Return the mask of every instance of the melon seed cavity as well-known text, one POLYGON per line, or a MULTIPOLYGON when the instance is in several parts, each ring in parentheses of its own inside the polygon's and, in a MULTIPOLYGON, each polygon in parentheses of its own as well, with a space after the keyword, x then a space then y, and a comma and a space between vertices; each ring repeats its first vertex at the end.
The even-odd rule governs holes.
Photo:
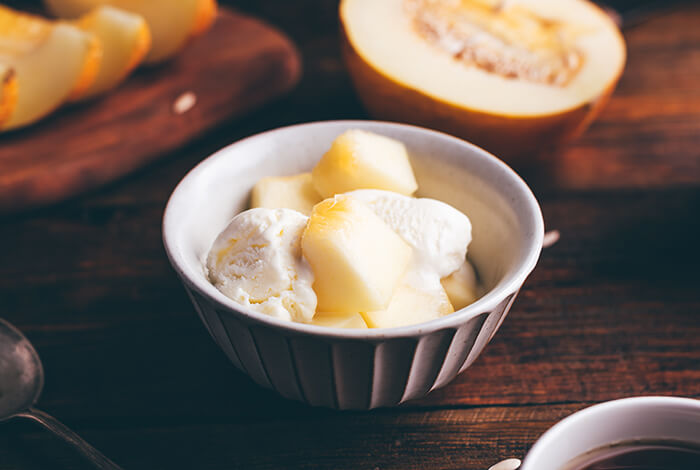
POLYGON ((404 0, 404 7, 418 35, 429 43, 448 53, 458 61, 507 78, 560 87, 566 86, 581 68, 584 58, 582 53, 573 46, 574 26, 543 18, 521 5, 510 5, 505 1, 483 0, 404 0))

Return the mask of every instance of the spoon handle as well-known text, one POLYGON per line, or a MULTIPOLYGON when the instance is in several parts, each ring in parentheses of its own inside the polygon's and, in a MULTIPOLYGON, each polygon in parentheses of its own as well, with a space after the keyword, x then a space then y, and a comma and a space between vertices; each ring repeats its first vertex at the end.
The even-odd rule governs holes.
POLYGON ((121 468, 88 443, 66 426, 53 417, 42 411, 34 408, 31 408, 18 414, 15 416, 27 418, 39 423, 54 434, 73 446, 81 455, 94 464, 95 467, 102 470, 122 470, 121 468))

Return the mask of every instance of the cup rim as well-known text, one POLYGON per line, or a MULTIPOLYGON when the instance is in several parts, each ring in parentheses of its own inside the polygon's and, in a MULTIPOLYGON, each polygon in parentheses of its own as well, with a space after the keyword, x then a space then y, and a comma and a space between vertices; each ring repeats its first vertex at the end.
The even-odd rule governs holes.
POLYGON ((658 407, 663 406, 680 406, 693 408, 700 411, 700 400, 686 397, 666 396, 638 396, 613 400, 593 405, 573 413, 559 421, 540 436, 524 458, 521 470, 528 470, 531 462, 541 461, 546 458, 546 453, 556 438, 580 421, 597 414, 602 414, 614 409, 633 409, 640 406, 658 407))
POLYGON ((194 167, 182 178, 169 197, 164 213, 162 224, 163 242, 168 259, 183 283, 227 314, 236 314, 244 317, 250 322, 264 325, 271 328, 304 335, 346 339, 362 339, 380 341, 391 338, 414 337, 450 328, 456 328, 478 315, 492 311, 509 295, 517 292, 534 268, 540 256, 544 234, 544 223, 540 206, 531 190, 520 176, 504 162, 485 150, 471 143, 442 132, 407 124, 370 120, 326 120, 284 126, 248 136, 224 147, 204 159, 194 167), (472 304, 444 317, 418 324, 391 328, 349 329, 328 327, 289 321, 266 315, 243 306, 228 298, 205 279, 201 279, 188 270, 176 247, 171 227, 173 208, 180 203, 179 196, 186 182, 224 158, 234 149, 252 140, 267 139, 274 134, 330 124, 349 127, 372 125, 378 130, 402 128, 425 134, 430 138, 451 141, 469 150, 497 169, 522 196, 522 201, 534 228, 532 239, 526 248, 526 254, 512 273, 472 304))

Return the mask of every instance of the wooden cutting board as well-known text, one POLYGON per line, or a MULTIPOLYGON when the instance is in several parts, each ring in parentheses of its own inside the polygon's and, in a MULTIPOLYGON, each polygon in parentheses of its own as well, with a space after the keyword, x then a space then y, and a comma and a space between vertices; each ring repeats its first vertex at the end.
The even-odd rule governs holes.
POLYGON ((237 116, 292 88, 298 80, 301 71, 299 55, 290 41, 278 31, 250 17, 221 8, 217 21, 210 31, 187 46, 176 59, 159 66, 140 70, 109 95, 91 102, 70 106, 28 128, 0 135, 0 212, 14 212, 55 202, 110 182, 187 143, 222 122, 237 116))

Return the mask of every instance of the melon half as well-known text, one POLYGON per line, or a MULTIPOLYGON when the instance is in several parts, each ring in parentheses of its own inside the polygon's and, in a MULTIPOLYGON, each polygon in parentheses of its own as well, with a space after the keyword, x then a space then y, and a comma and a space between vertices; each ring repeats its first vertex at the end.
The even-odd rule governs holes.
POLYGON ((586 0, 341 0, 340 11, 345 57, 352 80, 365 107, 376 118, 408 122, 445 131, 467 139, 500 156, 513 158, 539 152, 578 134, 591 122, 612 92, 624 68, 626 52, 624 41, 617 27, 603 11, 586 0))

